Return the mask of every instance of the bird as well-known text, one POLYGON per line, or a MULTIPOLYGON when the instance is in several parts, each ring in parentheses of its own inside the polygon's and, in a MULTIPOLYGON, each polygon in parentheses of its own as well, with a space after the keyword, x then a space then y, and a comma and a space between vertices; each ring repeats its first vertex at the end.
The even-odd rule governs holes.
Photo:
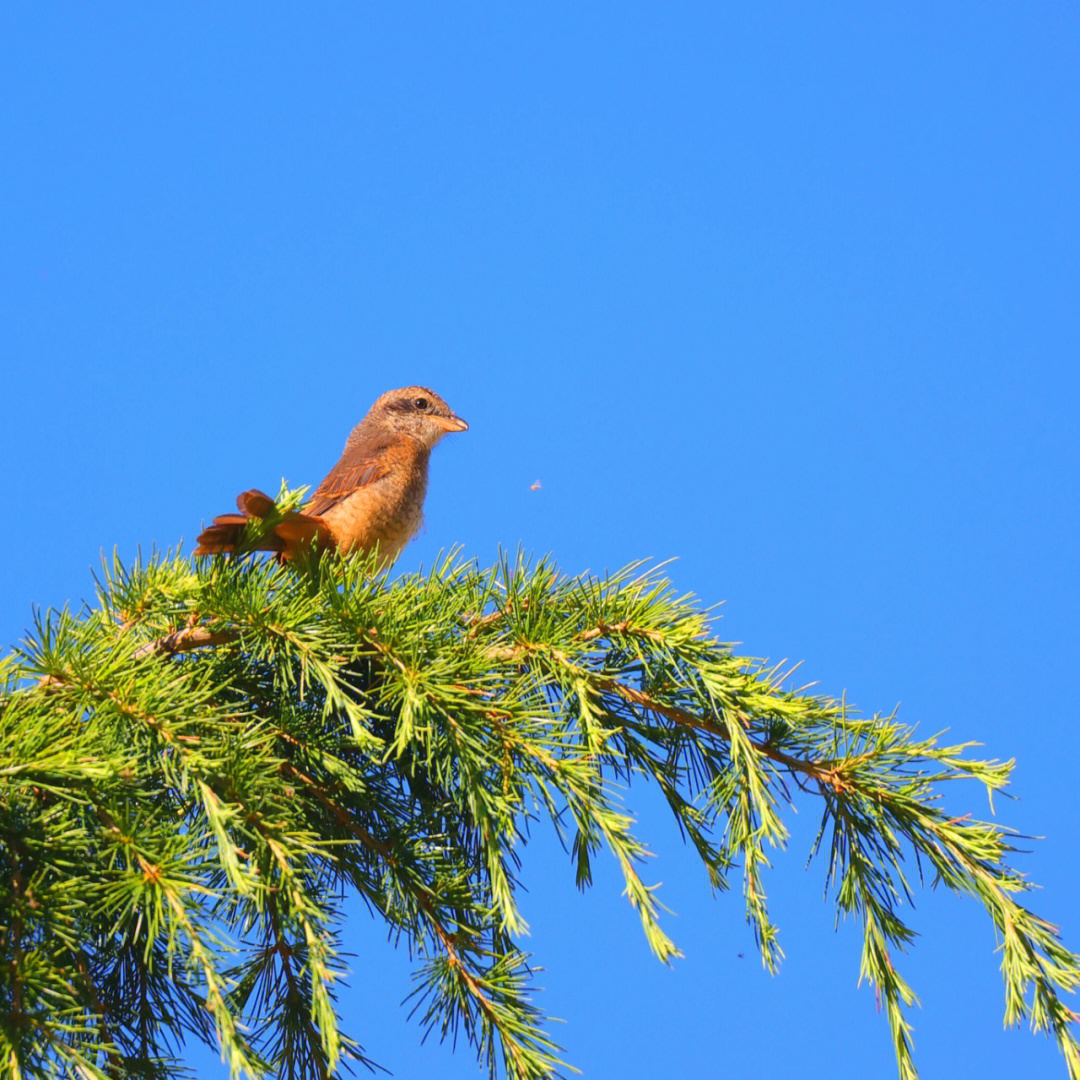
MULTIPOLYGON (((437 393, 423 386, 411 386, 383 393, 349 435, 341 457, 300 510, 287 511, 271 531, 243 549, 275 552, 279 561, 287 562, 313 550, 318 556, 332 551, 345 556, 378 550, 378 568, 388 567, 422 524, 430 452, 446 433, 468 431, 468 426, 437 393)), ((237 496, 238 513, 218 515, 198 536, 194 555, 235 553, 250 519, 267 517, 276 509, 273 498, 254 488, 237 496)))

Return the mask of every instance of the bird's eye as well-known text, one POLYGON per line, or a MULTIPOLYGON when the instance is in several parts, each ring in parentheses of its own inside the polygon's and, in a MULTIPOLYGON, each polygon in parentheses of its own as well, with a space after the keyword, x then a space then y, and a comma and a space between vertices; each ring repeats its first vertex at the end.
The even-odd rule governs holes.
POLYGON ((416 409, 420 411, 424 411, 428 409, 430 404, 427 398, 423 397, 418 397, 414 399, 413 404, 416 409))

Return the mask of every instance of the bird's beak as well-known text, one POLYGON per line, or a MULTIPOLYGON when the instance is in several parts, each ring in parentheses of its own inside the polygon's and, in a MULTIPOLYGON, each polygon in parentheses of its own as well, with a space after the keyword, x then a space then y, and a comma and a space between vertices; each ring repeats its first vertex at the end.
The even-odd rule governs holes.
POLYGON ((456 416, 452 415, 447 417, 436 416, 432 417, 446 432, 463 432, 469 429, 467 422, 456 416))

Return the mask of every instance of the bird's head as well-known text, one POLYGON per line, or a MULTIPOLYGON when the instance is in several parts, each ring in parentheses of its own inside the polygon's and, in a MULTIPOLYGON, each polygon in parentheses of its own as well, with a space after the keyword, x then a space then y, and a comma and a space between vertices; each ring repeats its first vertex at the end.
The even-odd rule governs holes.
POLYGON ((380 429, 409 436, 431 449, 446 433, 468 431, 468 424, 457 416, 440 396, 429 389, 419 386, 412 386, 389 391, 378 398, 363 421, 362 427, 368 428, 376 426, 380 429))

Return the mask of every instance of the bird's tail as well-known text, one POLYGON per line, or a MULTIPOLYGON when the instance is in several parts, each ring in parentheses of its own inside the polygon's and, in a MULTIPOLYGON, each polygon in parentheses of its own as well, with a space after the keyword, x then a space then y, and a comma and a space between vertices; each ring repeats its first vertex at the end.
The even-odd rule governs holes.
MULTIPOLYGON (((194 555, 233 553, 240 545, 249 520, 267 518, 275 512, 274 500, 259 490, 253 489, 242 493, 237 498, 238 513, 219 515, 198 537, 194 555)), ((333 543, 330 531, 322 518, 294 510, 286 512, 280 521, 255 542, 244 545, 244 550, 269 551, 278 553, 279 558, 286 561, 294 557, 300 550, 314 546, 321 550, 333 543)))

